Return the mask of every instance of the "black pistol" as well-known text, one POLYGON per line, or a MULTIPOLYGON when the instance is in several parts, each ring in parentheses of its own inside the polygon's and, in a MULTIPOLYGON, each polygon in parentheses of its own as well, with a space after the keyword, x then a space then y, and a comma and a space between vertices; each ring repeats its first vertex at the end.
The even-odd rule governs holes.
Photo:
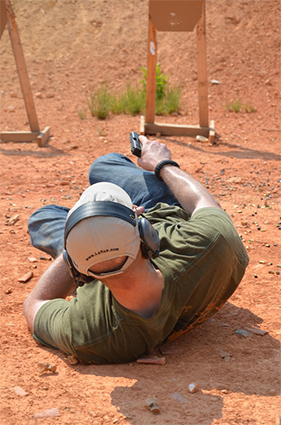
POLYGON ((139 134, 133 131, 133 132, 130 133, 130 138, 131 150, 132 154, 140 158, 141 157, 142 145, 139 139, 139 134))

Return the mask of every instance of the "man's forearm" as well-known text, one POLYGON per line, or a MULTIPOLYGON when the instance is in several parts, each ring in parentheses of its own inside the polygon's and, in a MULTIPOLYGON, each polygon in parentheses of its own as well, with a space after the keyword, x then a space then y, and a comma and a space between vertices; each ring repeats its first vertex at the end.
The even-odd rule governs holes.
POLYGON ((39 280, 35 287, 24 303, 23 308, 23 312, 27 321, 30 332, 33 333, 34 320, 38 311, 47 301, 59 298, 65 298, 69 293, 74 283, 73 279, 70 275, 68 268, 63 259, 61 254, 45 272, 39 280))
POLYGON ((58 298, 65 298, 69 293, 74 283, 74 282, 64 261, 61 254, 54 262, 45 272, 41 277, 32 291, 24 303, 24 312, 25 316, 33 310, 35 305, 43 304, 46 301, 58 298))
POLYGON ((215 199, 203 186, 203 185, 187 174, 185 172, 174 166, 170 166, 166 165, 168 166, 163 167, 160 173, 160 176, 170 189, 186 212, 191 215, 197 210, 204 207, 220 207, 219 203, 215 199))
MULTIPOLYGON (((167 164, 160 169, 160 176, 170 189, 187 213, 191 215, 197 210, 204 207, 215 207, 220 208, 219 204, 211 194, 197 181, 174 165, 167 164)), ((155 171, 155 167, 164 160, 171 160, 171 153, 166 145, 156 140, 150 141, 144 136, 140 136, 140 140, 143 144, 141 157, 138 160, 138 165, 144 169, 150 171, 155 171)))
POLYGON ((61 254, 51 265, 40 278, 37 284, 33 290, 30 295, 39 300, 46 300, 58 298, 65 298, 68 294, 73 284, 73 279, 70 274, 68 268, 63 259, 61 254))

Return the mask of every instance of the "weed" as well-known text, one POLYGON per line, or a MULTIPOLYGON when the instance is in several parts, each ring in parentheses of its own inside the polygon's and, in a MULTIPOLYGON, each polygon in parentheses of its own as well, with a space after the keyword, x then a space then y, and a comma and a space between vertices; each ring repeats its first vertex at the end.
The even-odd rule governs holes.
POLYGON ((254 108, 251 104, 249 105, 244 105, 244 108, 245 112, 249 113, 256 112, 256 108, 254 108))
POLYGON ((103 84, 96 92, 94 95, 90 93, 90 99, 87 99, 88 106, 90 110, 92 116, 96 116, 97 118, 102 120, 106 118, 109 114, 110 110, 111 97, 107 90, 107 84, 103 84))
POLYGON ((226 109, 230 112, 234 112, 233 111, 237 113, 239 112, 242 106, 242 104, 240 100, 241 99, 237 99, 231 102, 226 105, 226 109))
POLYGON ((241 109, 248 113, 249 112, 255 112, 256 110, 251 104, 249 105, 242 103, 242 102, 239 95, 239 90, 238 93, 238 98, 233 101, 225 105, 226 109, 230 112, 234 112, 233 111, 237 113, 240 112, 241 109))
POLYGON ((182 89, 179 87, 173 88, 175 87, 170 87, 172 88, 168 88, 165 98, 156 101, 155 111, 156 115, 169 115, 175 112, 179 112, 180 110, 180 101, 182 89))
POLYGON ((144 111, 145 106, 145 91, 135 86, 135 88, 132 88, 130 83, 128 83, 127 86, 126 90, 127 100, 127 108, 128 112, 132 115, 135 115, 140 113, 144 111))
MULTIPOLYGON (((166 94, 166 87, 168 76, 169 75, 164 76, 160 69, 160 63, 157 63, 156 70, 156 102, 164 98, 166 94)), ((144 91, 146 91, 147 77, 147 68, 143 67, 141 69, 143 73, 143 77, 145 77, 141 80, 142 86, 143 84, 144 91)))
POLYGON ((171 114, 174 112, 179 112, 180 110, 180 100, 182 92, 182 88, 180 87, 176 87, 174 88, 172 87, 168 89, 166 97, 166 112, 167 114, 171 114))
POLYGON ((111 108, 110 108, 112 113, 115 114, 120 115, 118 114, 124 113, 124 115, 127 111, 127 98, 126 93, 123 93, 122 91, 122 93, 116 96, 114 95, 111 96, 111 108))
MULTIPOLYGON (((87 98, 87 104, 92 116, 96 117, 99 119, 105 119, 110 112, 114 114, 128 113, 132 115, 140 114, 145 112, 146 100, 146 89, 147 69, 142 66, 143 76, 144 77, 141 81, 142 86, 135 85, 133 88, 131 83, 127 83, 126 90, 117 95, 112 94, 108 92, 108 87, 107 83, 102 85, 94 94, 90 94, 89 98, 87 98)), ((180 101, 182 90, 180 87, 169 87, 167 84, 168 75, 163 75, 160 69, 160 64, 158 62, 156 72, 156 101, 155 110, 157 115, 167 115, 180 110, 180 101)), ((85 111, 82 110, 78 112, 81 119, 84 119, 85 111)))
POLYGON ((98 132, 98 136, 101 137, 105 137, 107 134, 105 130, 104 129, 100 129, 99 127, 97 128, 98 132))
POLYGON ((78 113, 79 118, 82 120, 86 119, 86 111, 85 109, 81 109, 77 111, 78 113))

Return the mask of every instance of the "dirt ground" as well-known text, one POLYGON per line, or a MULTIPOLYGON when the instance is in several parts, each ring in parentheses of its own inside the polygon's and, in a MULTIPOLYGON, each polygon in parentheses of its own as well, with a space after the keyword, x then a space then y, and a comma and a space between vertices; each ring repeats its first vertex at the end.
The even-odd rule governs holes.
MULTIPOLYGON (((32 247, 27 232, 27 219, 36 208, 52 203, 71 207, 88 184, 87 173, 92 161, 99 156, 114 151, 124 153, 134 160, 129 148, 129 133, 140 129, 140 116, 112 115, 102 122, 92 118, 87 107, 86 98, 104 81, 115 92, 124 88, 127 82, 139 82, 142 77, 140 68, 147 65, 148 0, 110 2, 106 0, 14 0, 13 5, 19 29, 40 126, 50 126, 52 136, 47 146, 41 148, 35 143, 0 143, 1 157, 1 349, 1 425, 54 424, 86 424, 161 425, 165 424, 240 425, 280 425, 280 274, 281 270, 280 247, 281 222, 280 197, 280 0, 206 0, 209 118, 215 121, 216 143, 211 144, 184 137, 159 137, 171 150, 175 161, 210 190, 233 219, 250 256, 250 264, 238 289, 222 309, 210 320, 196 330, 160 348, 155 354, 166 357, 166 365, 158 366, 135 363, 105 366, 71 365, 62 353, 37 345, 28 333, 21 305, 50 263, 50 258, 32 247), (227 112, 225 105, 239 97, 243 104, 254 108, 255 112, 227 112), (155 416, 146 407, 146 399, 157 397, 160 414, 155 416), (39 373, 38 361, 56 365, 56 372, 39 373), (55 408, 58 416, 36 420, 36 414, 55 408), (266 330, 262 336, 251 331, 248 337, 239 337, 236 331, 250 329, 266 330), (19 280, 30 271, 34 276, 25 283, 19 280), (196 393, 187 391, 192 383, 199 385, 196 393), (87 116, 82 120, 78 115, 82 109, 87 116)), ((183 84, 182 113, 171 117, 158 117, 158 121, 198 125, 198 106, 196 44, 195 33, 158 33, 158 59, 171 84, 183 84)), ((29 130, 28 123, 7 28, 0 42, 1 64, 1 130, 29 130)))

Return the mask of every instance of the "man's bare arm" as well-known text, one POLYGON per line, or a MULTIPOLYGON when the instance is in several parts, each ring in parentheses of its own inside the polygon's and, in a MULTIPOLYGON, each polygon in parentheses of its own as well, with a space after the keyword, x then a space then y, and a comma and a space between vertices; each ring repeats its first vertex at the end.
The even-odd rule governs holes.
POLYGON ((69 270, 64 261, 62 255, 60 255, 45 272, 39 280, 35 287, 24 303, 23 310, 30 332, 33 333, 34 320, 37 313, 41 306, 50 300, 58 298, 65 298, 69 293, 74 283, 73 279, 70 274, 69 270))
MULTIPOLYGON (((160 170, 160 175, 163 180, 171 190, 179 202, 188 214, 192 215, 197 210, 204 207, 213 207, 220 208, 219 204, 211 194, 200 183, 183 171, 176 167, 171 165, 167 165, 160 170)), ((163 144, 158 141, 149 141, 145 136, 139 136, 142 143, 142 151, 141 158, 138 159, 138 165, 149 171, 154 171, 156 166, 163 160, 171 159, 171 153, 165 144, 163 144)))

